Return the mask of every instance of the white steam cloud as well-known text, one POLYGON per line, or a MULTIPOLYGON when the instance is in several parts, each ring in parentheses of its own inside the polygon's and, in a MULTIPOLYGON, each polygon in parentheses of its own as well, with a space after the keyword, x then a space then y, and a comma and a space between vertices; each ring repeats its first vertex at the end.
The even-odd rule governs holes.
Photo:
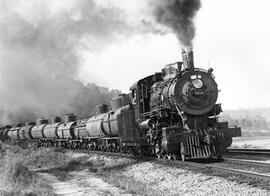
MULTIPOLYGON (((86 50, 97 53, 103 50, 112 43, 123 41, 125 38, 140 34, 144 35, 148 33, 163 34, 170 32, 161 25, 165 25, 175 31, 174 26, 169 25, 170 16, 168 6, 163 3, 153 4, 144 2, 138 11, 130 12, 120 3, 114 0, 109 1, 81 0, 12 0, 1 0, 0 6, 0 123, 13 123, 19 121, 33 120, 41 116, 50 117, 70 112, 83 116, 87 115, 97 104, 109 102, 110 98, 116 95, 120 91, 109 91, 108 89, 99 87, 93 84, 85 85, 76 80, 81 63, 80 52, 86 50)), ((190 43, 183 42, 181 37, 177 32, 178 36, 185 46, 190 43)), ((190 21, 194 17, 194 13, 190 18, 190 21)))

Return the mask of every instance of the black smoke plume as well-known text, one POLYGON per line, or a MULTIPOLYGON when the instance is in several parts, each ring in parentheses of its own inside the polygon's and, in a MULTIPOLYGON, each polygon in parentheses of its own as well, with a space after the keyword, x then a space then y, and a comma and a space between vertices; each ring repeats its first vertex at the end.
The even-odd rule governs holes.
POLYGON ((192 49, 192 41, 195 35, 195 27, 193 19, 199 9, 200 9, 201 5, 201 1, 199 0, 163 0, 155 1, 153 0, 152 3, 154 6, 154 10, 153 12, 157 22, 170 28, 175 32, 182 46, 188 49, 192 49))

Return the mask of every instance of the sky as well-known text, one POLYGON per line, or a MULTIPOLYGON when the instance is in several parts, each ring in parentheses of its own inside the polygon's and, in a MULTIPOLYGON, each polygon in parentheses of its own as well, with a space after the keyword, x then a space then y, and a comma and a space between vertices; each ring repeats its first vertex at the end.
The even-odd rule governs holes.
MULTIPOLYGON (((149 14, 152 4, 145 3, 149 1, 154 3, 163 1, 151 0, 54 0, 0 0, 0 100, 4 109, 8 110, 15 104, 22 106, 29 105, 44 105, 54 103, 58 106, 59 96, 59 89, 71 89, 71 84, 61 80, 59 76, 65 76, 72 80, 76 79, 84 84, 93 83, 112 89, 118 89, 127 94, 131 85, 140 79, 160 71, 166 64, 181 61, 181 46, 176 36, 171 30, 153 22, 149 14), (52 92, 49 97, 44 96, 43 92, 52 92), (142 20, 148 21, 142 26, 142 20)), ((269 75, 270 53, 269 47, 270 37, 270 23, 266 20, 270 18, 269 8, 270 4, 269 0, 201 0, 202 5, 195 18, 196 33, 193 44, 195 66, 203 69, 213 68, 219 90, 219 97, 218 102, 222 104, 224 110, 246 108, 270 107, 270 79, 269 75)), ((76 91, 77 86, 73 84, 73 90, 76 91)), ((64 108, 66 103, 62 102, 64 108)))
MULTIPOLYGON (((270 107, 270 79, 269 75, 270 55, 269 45, 270 39, 270 23, 267 21, 270 16, 269 8, 270 2, 266 0, 255 1, 251 0, 204 0, 200 9, 195 19, 196 29, 196 34, 193 48, 194 50, 195 66, 206 69, 212 67, 220 90, 218 102, 222 104, 224 109, 234 109, 247 108, 270 107)), ((100 53, 96 54, 86 51, 83 52, 82 63, 83 65, 79 73, 78 78, 84 82, 94 82, 112 89, 119 89, 124 92, 128 92, 129 87, 134 83, 141 78, 160 71, 167 64, 174 62, 181 61, 181 50, 175 35, 171 33, 164 35, 133 36, 120 43, 110 45, 100 53)), ((136 8, 138 8, 142 5, 138 5, 134 0, 132 6, 129 3, 119 4, 130 13, 136 12, 136 8)))

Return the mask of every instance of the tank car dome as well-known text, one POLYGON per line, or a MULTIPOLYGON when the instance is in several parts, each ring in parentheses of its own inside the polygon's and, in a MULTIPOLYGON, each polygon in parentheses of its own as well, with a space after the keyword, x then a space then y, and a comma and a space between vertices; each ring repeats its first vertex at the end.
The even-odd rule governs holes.
POLYGON ((218 88, 213 76, 205 71, 199 70, 194 70, 190 71, 185 71, 178 79, 177 83, 174 89, 175 99, 176 103, 181 110, 191 115, 201 115, 206 113, 210 111, 215 105, 217 100, 218 94, 218 88))

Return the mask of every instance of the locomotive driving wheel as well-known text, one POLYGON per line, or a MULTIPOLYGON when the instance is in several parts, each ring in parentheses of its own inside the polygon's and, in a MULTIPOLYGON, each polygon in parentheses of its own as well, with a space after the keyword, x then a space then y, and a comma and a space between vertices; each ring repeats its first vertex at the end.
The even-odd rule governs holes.
POLYGON ((181 160, 184 162, 186 160, 185 151, 185 147, 183 142, 181 142, 180 146, 181 160))

